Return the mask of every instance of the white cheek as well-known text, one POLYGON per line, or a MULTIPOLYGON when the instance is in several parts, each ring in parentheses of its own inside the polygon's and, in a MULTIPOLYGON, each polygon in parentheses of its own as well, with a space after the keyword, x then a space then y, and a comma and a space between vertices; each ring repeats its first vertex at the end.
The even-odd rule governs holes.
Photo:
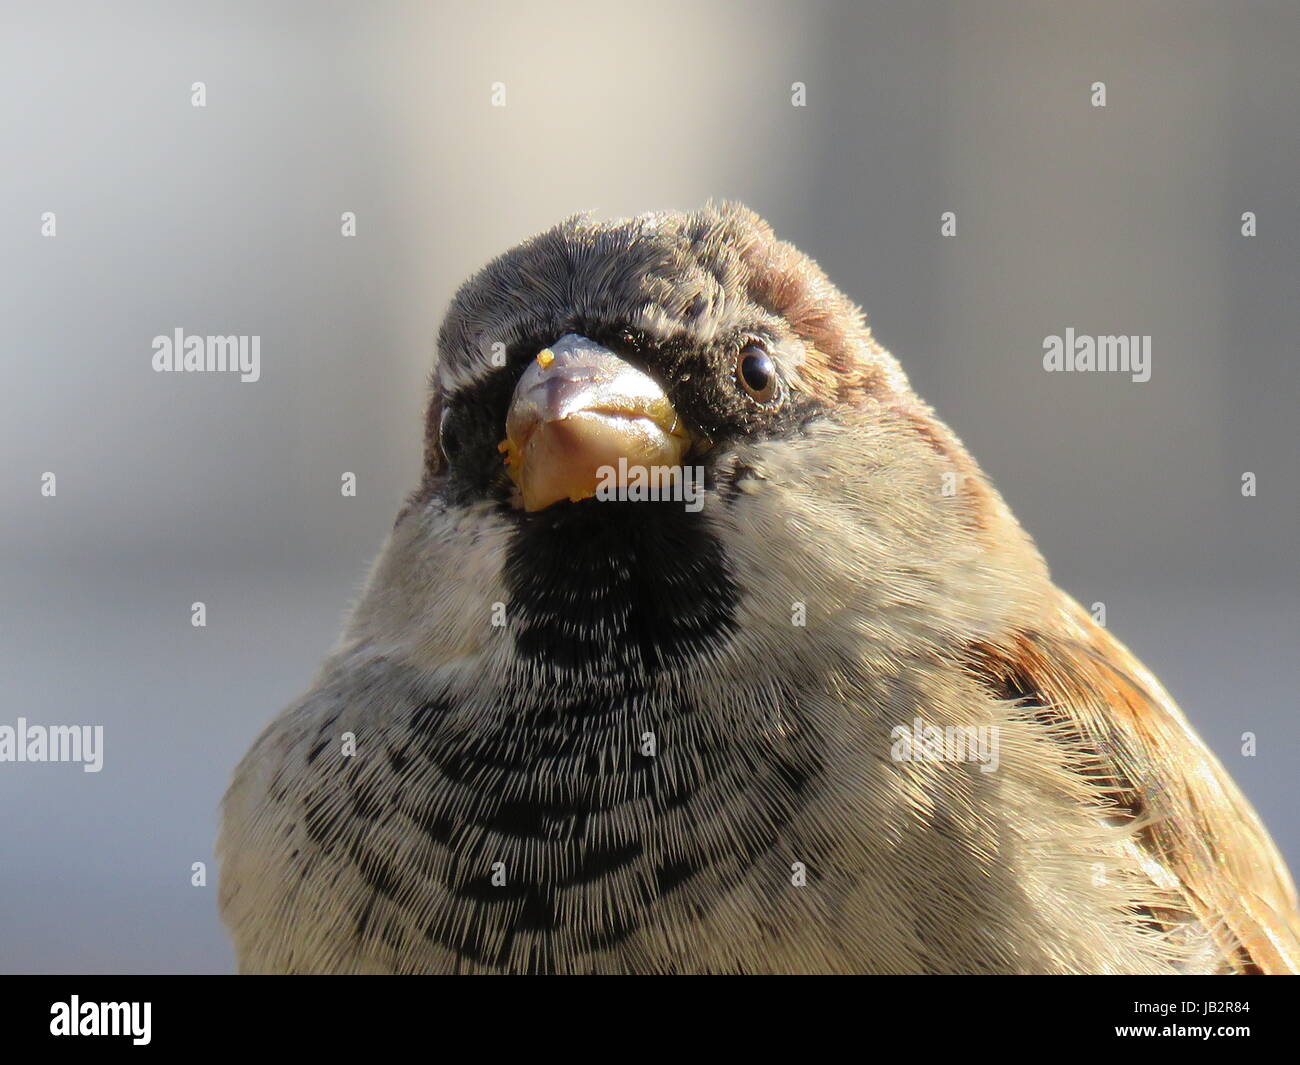
POLYGON ((906 458, 886 451, 887 441, 874 441, 861 433, 826 427, 805 438, 756 445, 743 456, 759 477, 739 482, 740 496, 730 505, 718 501, 716 522, 744 594, 737 619, 746 649, 759 669, 763 658, 780 654, 798 659, 895 657, 939 640, 949 608, 946 598, 945 516, 923 504, 914 488, 921 471, 907 469, 906 458))
POLYGON ((992 538, 971 527, 962 501, 941 494, 941 468, 929 448, 890 428, 869 427, 817 428, 807 438, 756 445, 743 458, 761 476, 739 485, 741 493, 731 506, 716 500, 716 522, 743 591, 740 628, 762 656, 781 646, 789 654, 849 655, 885 664, 918 654, 941 653, 955 643, 990 636, 1030 610, 1049 585, 1013 522, 992 538))
POLYGON ((361 643, 421 668, 434 668, 460 658, 481 654, 502 637, 506 627, 498 624, 509 598, 502 580, 510 531, 508 524, 495 513, 495 505, 485 504, 439 511, 431 509, 410 516, 395 530, 374 568, 366 591, 354 614, 345 640, 361 643))

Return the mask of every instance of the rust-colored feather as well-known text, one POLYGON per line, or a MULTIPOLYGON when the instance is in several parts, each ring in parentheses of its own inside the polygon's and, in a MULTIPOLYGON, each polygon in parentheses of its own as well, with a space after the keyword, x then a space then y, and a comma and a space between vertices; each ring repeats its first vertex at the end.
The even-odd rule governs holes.
POLYGON ((1095 623, 1078 604, 1063 594, 1054 632, 1025 633, 1010 644, 976 649, 977 671, 1028 705, 1086 763, 1116 816, 1135 820, 1133 845, 1153 880, 1182 900, 1181 913, 1158 912, 1152 918, 1169 926, 1196 923, 1213 939, 1222 971, 1267 974, 1300 972, 1300 925, 1295 888, 1281 858, 1253 809, 1156 679, 1119 641, 1095 623))

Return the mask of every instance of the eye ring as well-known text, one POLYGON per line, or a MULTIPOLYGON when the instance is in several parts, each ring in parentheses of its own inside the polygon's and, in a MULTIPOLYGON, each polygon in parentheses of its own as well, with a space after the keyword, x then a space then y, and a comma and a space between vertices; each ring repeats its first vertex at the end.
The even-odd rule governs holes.
POLYGON ((741 389, 757 402, 767 404, 777 396, 779 379, 775 363, 763 341, 750 337, 737 353, 736 368, 736 380, 741 389))

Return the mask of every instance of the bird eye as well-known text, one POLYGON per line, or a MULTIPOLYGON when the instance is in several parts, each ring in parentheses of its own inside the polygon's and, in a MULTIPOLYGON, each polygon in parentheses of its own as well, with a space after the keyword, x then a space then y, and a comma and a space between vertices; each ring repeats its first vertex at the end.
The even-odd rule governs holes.
POLYGON ((746 393, 758 402, 764 403, 770 401, 776 394, 778 378, 775 365, 765 346, 760 341, 751 340, 739 351, 736 371, 737 381, 746 393))

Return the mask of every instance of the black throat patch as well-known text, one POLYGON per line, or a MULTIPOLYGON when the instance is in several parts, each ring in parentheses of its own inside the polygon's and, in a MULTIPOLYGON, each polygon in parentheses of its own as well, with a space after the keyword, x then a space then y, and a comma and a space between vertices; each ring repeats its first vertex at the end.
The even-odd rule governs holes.
POLYGON ((557 669, 585 672, 599 669, 638 677, 648 670, 679 666, 732 635, 740 593, 723 547, 699 513, 687 512, 679 502, 565 502, 523 518, 508 550, 504 579, 511 598, 507 610, 515 630, 517 651, 524 659, 544 659, 557 669))

